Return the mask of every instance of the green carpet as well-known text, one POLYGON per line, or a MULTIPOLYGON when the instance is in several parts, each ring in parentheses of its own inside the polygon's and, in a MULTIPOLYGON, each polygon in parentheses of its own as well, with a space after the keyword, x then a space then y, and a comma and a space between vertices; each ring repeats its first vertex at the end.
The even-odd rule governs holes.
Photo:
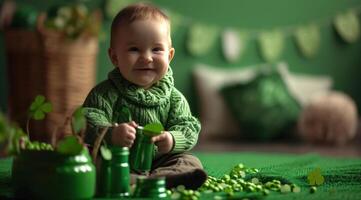
POLYGON ((323 157, 316 154, 297 155, 289 154, 270 154, 248 153, 194 153, 202 162, 206 171, 211 175, 219 178, 230 171, 232 167, 239 163, 243 163, 245 166, 258 168, 263 176, 275 177, 278 179, 284 179, 301 186, 301 192, 284 194, 277 192, 270 193, 265 199, 329 199, 361 199, 361 159, 323 157), (319 167, 325 179, 325 183, 318 187, 316 193, 310 194, 310 187, 307 181, 307 176, 309 172, 319 167))
MULTIPOLYGON (((295 183, 301 187, 301 193, 292 193, 282 194, 278 192, 272 192, 268 195, 261 198, 266 199, 298 199, 302 200, 309 199, 360 199, 361 191, 361 159, 351 158, 337 158, 325 157, 314 154, 299 155, 289 154, 271 154, 249 153, 207 153, 195 152, 194 154, 200 159, 209 175, 219 178, 226 174, 237 164, 242 163, 248 167, 253 167, 259 169, 262 176, 285 180, 290 182, 295 183), (310 188, 307 182, 307 176, 309 172, 318 167, 320 168, 325 179, 324 184, 318 187, 317 193, 310 194, 309 189, 310 188)), ((10 180, 11 168, 12 159, 0 159, 0 199, 8 198, 12 196, 10 180)))

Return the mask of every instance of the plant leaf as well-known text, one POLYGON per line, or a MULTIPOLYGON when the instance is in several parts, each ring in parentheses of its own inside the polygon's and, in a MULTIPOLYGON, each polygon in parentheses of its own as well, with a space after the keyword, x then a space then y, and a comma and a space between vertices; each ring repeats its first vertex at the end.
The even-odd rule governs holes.
POLYGON ((101 156, 102 156, 104 160, 111 160, 112 158, 112 152, 107 147, 103 145, 103 146, 100 147, 101 156))
POLYGON ((157 123, 150 123, 152 124, 148 124, 144 127, 143 131, 145 135, 151 136, 155 136, 161 134, 164 129, 165 128, 161 125, 163 124, 157 123))
POLYGON ((49 102, 45 102, 45 97, 41 95, 38 95, 32 103, 30 107, 30 117, 34 118, 36 120, 40 120, 44 119, 45 115, 45 113, 51 112, 52 110, 52 104, 49 102))
POLYGON ((10 139, 8 149, 8 155, 16 155, 20 153, 21 144, 21 140, 26 140, 27 138, 27 137, 22 130, 22 129, 19 128, 14 126, 12 129, 13 134, 10 139))
POLYGON ((33 115, 33 118, 36 120, 40 120, 44 119, 45 115, 44 112, 43 112, 40 110, 36 110, 33 115))
POLYGON ((47 113, 51 112, 52 110, 52 104, 48 102, 47 102, 43 104, 42 104, 40 109, 44 112, 47 113))
POLYGON ((84 127, 85 129, 86 123, 85 112, 84 108, 80 107, 78 108, 77 108, 73 115, 72 121, 73 131, 76 133, 80 132, 84 127))
POLYGON ((76 137, 77 136, 67 136, 60 141, 57 146, 56 151, 63 154, 71 155, 75 155, 80 154, 83 148, 83 146, 78 140, 76 137))
POLYGON ((45 100, 45 97, 42 95, 37 95, 34 100, 31 104, 30 109, 31 111, 35 111, 45 100))

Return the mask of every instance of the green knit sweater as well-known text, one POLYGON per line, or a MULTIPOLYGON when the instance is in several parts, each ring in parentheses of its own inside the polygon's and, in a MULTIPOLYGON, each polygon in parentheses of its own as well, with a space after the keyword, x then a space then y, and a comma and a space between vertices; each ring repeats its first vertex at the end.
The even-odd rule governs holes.
MULTIPOLYGON (((126 106, 130 111, 133 121, 142 126, 151 123, 160 123, 164 126, 165 130, 172 134, 174 141, 172 152, 181 152, 189 150, 196 144, 200 130, 200 125, 199 120, 192 116, 189 106, 185 98, 174 86, 173 74, 170 67, 165 76, 153 86, 146 90, 135 85, 124 79, 117 68, 108 74, 108 79, 102 82, 91 90, 84 103, 83 107, 85 108, 88 125, 85 141, 90 145, 94 144, 95 139, 100 127, 109 126, 115 123, 121 123, 128 122, 128 117, 121 113, 121 109, 126 106)), ((111 130, 110 128, 106 136, 107 143, 110 143, 111 130)))

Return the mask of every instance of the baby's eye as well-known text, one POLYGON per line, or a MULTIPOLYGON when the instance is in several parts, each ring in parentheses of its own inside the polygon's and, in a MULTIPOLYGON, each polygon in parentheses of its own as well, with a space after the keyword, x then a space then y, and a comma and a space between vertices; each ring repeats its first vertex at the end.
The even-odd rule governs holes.
POLYGON ((157 48, 153 48, 152 51, 159 52, 159 51, 163 51, 163 48, 159 47, 155 47, 157 48))
POLYGON ((140 50, 136 47, 131 47, 127 50, 129 51, 133 51, 132 52, 140 50))

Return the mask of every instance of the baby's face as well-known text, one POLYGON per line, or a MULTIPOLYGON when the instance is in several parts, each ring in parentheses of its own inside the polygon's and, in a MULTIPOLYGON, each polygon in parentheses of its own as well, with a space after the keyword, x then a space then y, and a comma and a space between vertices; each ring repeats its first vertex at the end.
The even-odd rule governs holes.
POLYGON ((167 23, 159 20, 137 20, 129 24, 118 29, 113 39, 114 42, 112 46, 109 50, 109 55, 114 65, 119 68, 120 71, 124 78, 137 85, 146 89, 150 87, 164 76, 167 72, 170 62, 174 55, 174 50, 171 46, 170 41, 169 29, 167 23))

